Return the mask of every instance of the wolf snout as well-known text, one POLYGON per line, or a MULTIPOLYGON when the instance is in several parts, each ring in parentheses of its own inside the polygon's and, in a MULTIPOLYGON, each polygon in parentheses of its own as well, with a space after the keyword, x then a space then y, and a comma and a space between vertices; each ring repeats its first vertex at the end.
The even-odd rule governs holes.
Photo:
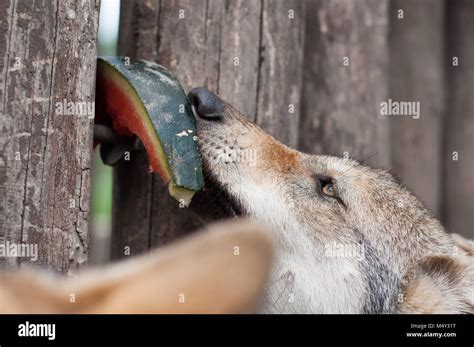
POLYGON ((224 113, 225 105, 223 101, 215 94, 207 89, 202 87, 192 89, 189 93, 188 96, 196 114, 200 118, 213 121, 218 121, 222 119, 224 113))

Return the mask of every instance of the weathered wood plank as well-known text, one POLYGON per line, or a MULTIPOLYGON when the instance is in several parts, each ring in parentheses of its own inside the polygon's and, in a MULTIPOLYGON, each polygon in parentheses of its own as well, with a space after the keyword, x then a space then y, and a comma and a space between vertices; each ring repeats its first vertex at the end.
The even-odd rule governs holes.
POLYGON ((261 32, 261 58, 258 77, 258 89, 256 95, 258 105, 256 119, 260 126, 281 141, 293 147, 298 144, 298 132, 302 83, 304 42, 305 10, 303 1, 295 0, 291 1, 263 1, 261 32))
POLYGON ((459 233, 474 239, 474 158, 473 154, 474 144, 474 101, 472 89, 474 84, 474 43, 472 36, 474 29, 474 2, 467 0, 447 2, 447 34, 448 42, 445 66, 447 66, 448 79, 447 84, 448 101, 446 117, 443 126, 445 133, 445 149, 442 161, 444 168, 444 174, 442 179, 444 190, 443 203, 443 220, 446 227, 449 232, 459 233), (458 57, 458 66, 453 65, 453 57, 458 57), (453 160, 457 152, 458 160, 453 160))
POLYGON ((406 1, 394 0, 391 4, 390 15, 390 90, 389 97, 394 101, 411 101, 420 103, 420 111, 419 120, 411 116, 390 116, 392 169, 395 175, 421 199, 434 214, 439 216, 441 196, 441 167, 442 137, 442 121, 445 104, 444 90, 445 82, 444 68, 445 64, 444 39, 444 3, 439 1, 434 3, 423 1, 406 1))
MULTIPOLYGON (((220 42, 218 46, 219 57, 218 82, 218 92, 223 98, 236 107, 252 121, 256 120, 258 96, 258 82, 261 47, 261 29, 262 1, 240 1, 225 1, 225 6, 220 18, 215 20, 221 25, 220 42)), ((220 4, 218 0, 211 2, 215 5, 220 4)))
POLYGON ((340 0, 332 1, 326 0, 317 2, 307 1, 306 20, 303 101, 300 125, 299 148, 305 152, 330 154, 361 159, 371 164, 382 166, 388 166, 390 162, 388 136, 388 121, 380 115, 380 103, 387 98, 387 81, 385 71, 387 64, 387 1, 344 1, 340 0))
POLYGON ((130 154, 130 160, 121 160, 114 169, 113 176, 114 182, 113 189, 112 227, 111 242, 111 259, 119 259, 127 255, 131 255, 140 253, 149 249, 149 227, 150 223, 152 175, 148 174, 148 162, 145 153, 134 152, 130 154))
POLYGON ((38 261, 27 258, 13 258, 0 259, 1 266, 14 266, 24 263, 32 263, 51 268, 63 274, 80 267, 87 261, 90 170, 96 56, 96 38, 98 23, 98 1, 81 4, 71 0, 58 2, 18 0, 0 3, 2 38, 8 38, 0 45, 2 58, 1 72, 0 163, 1 219, 0 240, 20 244, 39 245, 38 261), (69 113, 57 106, 69 102, 78 108, 69 113))
MULTIPOLYGON (((119 259, 128 254, 137 254, 149 248, 149 232, 151 216, 152 186, 153 176, 148 173, 148 163, 145 153, 132 152, 129 156, 130 160, 123 160, 114 168, 113 181, 112 233, 111 238, 111 259, 119 259)), ((118 50, 119 55, 152 60, 156 60, 157 48, 157 27, 159 3, 155 1, 122 1, 121 5, 118 50)))

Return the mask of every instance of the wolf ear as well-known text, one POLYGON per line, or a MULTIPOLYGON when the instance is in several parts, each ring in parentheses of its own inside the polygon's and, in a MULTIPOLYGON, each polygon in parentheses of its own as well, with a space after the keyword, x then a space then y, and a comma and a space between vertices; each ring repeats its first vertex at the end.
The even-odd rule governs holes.
POLYGON ((402 296, 399 299, 399 313, 445 313, 449 314, 454 313, 474 313, 474 269, 472 258, 466 257, 429 256, 422 259, 410 273, 407 277, 402 296))
POLYGON ((255 311, 258 305, 271 267, 273 252, 273 242, 268 233, 259 226, 245 221, 213 225, 209 230, 198 232, 193 235, 147 254, 103 268, 91 270, 72 279, 60 281, 50 279, 31 273, 6 274, 0 283, 0 312, 29 312, 120 313, 242 313, 255 311))

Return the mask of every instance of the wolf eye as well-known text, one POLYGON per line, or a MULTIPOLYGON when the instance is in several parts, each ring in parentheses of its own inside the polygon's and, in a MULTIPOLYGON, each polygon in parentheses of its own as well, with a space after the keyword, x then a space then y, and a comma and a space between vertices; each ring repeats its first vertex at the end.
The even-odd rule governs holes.
POLYGON ((322 192, 327 195, 332 197, 335 196, 335 189, 333 184, 331 183, 325 184, 327 185, 322 186, 322 192))
POLYGON ((337 201, 345 208, 347 208, 345 203, 344 202, 340 197, 337 185, 334 179, 330 177, 321 175, 316 175, 315 178, 317 184, 317 188, 321 196, 323 193, 325 197, 326 196, 337 201))
POLYGON ((316 177, 318 185, 318 186, 321 192, 326 195, 330 197, 337 197, 337 193, 332 178, 324 176, 318 176, 316 177))

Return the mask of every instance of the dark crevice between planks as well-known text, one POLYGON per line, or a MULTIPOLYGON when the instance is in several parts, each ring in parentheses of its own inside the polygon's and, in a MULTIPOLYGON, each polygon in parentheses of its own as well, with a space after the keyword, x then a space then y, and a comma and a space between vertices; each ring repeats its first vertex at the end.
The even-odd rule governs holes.
POLYGON ((255 113, 254 122, 258 125, 258 118, 259 100, 260 94, 261 74, 261 70, 264 58, 264 47, 262 47, 263 43, 263 27, 264 5, 264 0, 261 0, 260 19, 259 26, 259 30, 258 55, 258 60, 257 79, 256 90, 255 109, 255 113))

